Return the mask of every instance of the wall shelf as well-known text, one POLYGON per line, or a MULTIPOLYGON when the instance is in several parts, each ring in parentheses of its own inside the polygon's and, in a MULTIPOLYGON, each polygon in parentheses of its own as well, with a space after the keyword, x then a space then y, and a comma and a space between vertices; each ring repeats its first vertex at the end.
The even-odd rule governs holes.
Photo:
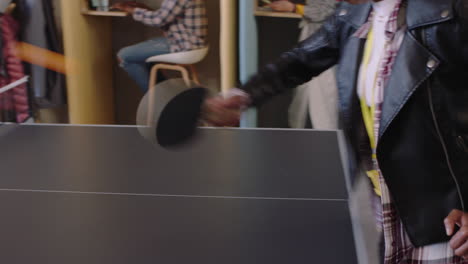
POLYGON ((294 13, 288 13, 265 11, 260 11, 258 10, 254 12, 255 17, 256 16, 274 17, 285 18, 292 18, 301 19, 302 17, 301 15, 294 13))
POLYGON ((128 13, 124 12, 114 11, 98 11, 83 9, 82 14, 92 16, 98 16, 117 17, 124 17, 128 16, 128 13))
POLYGON ((128 13, 119 11, 98 11, 90 9, 89 0, 82 0, 81 3, 81 13, 84 15, 93 16, 112 17, 124 17, 128 16, 128 13))

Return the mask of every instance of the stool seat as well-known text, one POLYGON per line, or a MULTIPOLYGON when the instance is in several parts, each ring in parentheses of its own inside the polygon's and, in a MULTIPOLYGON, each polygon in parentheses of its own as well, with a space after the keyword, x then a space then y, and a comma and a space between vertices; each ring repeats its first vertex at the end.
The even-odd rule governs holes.
POLYGON ((199 62, 205 58, 209 50, 209 47, 205 47, 205 48, 188 51, 167 54, 155 56, 151 57, 146 60, 147 63, 165 63, 185 65, 190 65, 195 64, 199 62))

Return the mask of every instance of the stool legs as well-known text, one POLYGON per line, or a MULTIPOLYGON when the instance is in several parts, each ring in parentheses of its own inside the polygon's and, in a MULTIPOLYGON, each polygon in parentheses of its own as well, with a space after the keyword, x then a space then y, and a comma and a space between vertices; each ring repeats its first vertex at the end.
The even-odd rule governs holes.
POLYGON ((157 73, 160 68, 156 65, 151 68, 149 84, 148 90, 148 94, 147 115, 147 126, 151 126, 154 119, 154 116, 155 92, 153 88, 157 81, 156 82, 157 73))
POLYGON ((157 72, 162 69, 167 70, 177 71, 181 73, 183 79, 187 85, 188 86, 190 86, 190 82, 191 83, 188 70, 184 67, 179 65, 161 64, 157 64, 153 66, 151 70, 150 76, 149 91, 156 83, 157 72))
POLYGON ((201 85, 198 75, 198 73, 195 66, 193 64, 188 66, 189 67, 192 74, 193 80, 197 85, 201 85))

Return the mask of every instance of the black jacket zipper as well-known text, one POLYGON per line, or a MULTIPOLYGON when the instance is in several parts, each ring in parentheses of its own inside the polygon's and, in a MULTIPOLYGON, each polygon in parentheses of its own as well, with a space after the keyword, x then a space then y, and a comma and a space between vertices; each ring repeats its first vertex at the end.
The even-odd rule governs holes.
POLYGON ((466 144, 465 140, 462 136, 458 136, 457 139, 457 143, 458 145, 463 151, 468 153, 468 146, 466 144))
POLYGON ((428 88, 429 100, 430 107, 433 120, 439 139, 443 148, 447 163, 450 173, 455 183, 463 211, 466 211, 465 208, 463 197, 461 191, 460 185, 454 171, 451 161, 447 146, 445 141, 442 136, 442 135, 437 119, 436 113, 434 109, 432 92, 428 79, 428 85, 427 83, 428 88))

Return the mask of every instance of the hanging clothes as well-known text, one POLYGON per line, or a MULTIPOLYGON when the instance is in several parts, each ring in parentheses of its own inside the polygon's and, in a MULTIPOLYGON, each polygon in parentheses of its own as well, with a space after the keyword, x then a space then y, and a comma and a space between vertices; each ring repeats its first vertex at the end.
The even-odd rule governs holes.
MULTIPOLYGON (((2 15, 0 18, 1 47, 0 68, 0 87, 3 87, 13 82, 23 78, 25 75, 23 65, 21 61, 14 53, 14 48, 16 44, 19 27, 19 25, 13 17, 9 15, 2 15)), ((21 123, 27 120, 30 116, 30 106, 28 98, 28 92, 26 84, 22 84, 4 93, 0 94, 0 121, 5 122, 16 122, 21 123)))
MULTIPOLYGON (((17 8, 17 14, 21 22, 21 41, 58 53, 63 53, 62 46, 56 25, 54 13, 53 1, 47 0, 16 0, 17 8)), ((65 79, 63 75, 54 71, 45 68, 41 66, 26 64, 26 72, 31 76, 30 85, 34 106, 40 108, 48 108, 62 105, 66 103, 66 98, 65 79)))

